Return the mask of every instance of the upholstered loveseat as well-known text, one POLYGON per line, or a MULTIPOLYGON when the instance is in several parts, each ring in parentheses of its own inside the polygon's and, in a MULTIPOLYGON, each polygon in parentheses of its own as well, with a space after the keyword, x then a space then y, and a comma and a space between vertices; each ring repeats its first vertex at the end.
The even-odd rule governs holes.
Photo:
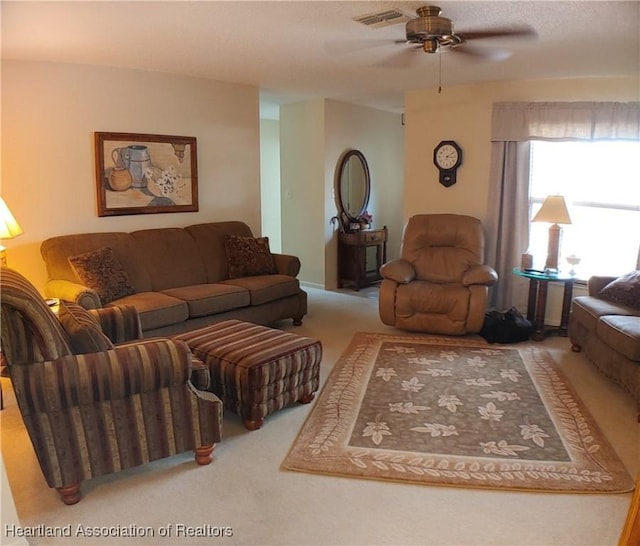
POLYGON ((307 295, 300 287, 297 277, 301 265, 297 257, 269 252, 267 238, 254 238, 249 227, 244 222, 231 221, 196 224, 183 228, 161 228, 127 232, 88 233, 58 236, 45 240, 40 248, 49 275, 44 289, 47 296, 77 303, 88 309, 131 304, 137 309, 145 337, 177 334, 230 318, 266 325, 289 318, 299 325, 307 310, 307 295))
POLYGON ((595 276, 590 278, 588 284, 589 295, 575 297, 572 304, 569 334, 574 352, 584 350, 586 356, 608 377, 628 391, 637 401, 640 420, 640 270, 622 278, 595 276))

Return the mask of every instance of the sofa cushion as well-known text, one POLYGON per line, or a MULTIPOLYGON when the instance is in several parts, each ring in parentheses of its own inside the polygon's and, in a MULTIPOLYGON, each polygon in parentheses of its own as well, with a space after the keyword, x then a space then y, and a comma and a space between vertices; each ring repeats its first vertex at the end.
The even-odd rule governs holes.
POLYGON ((229 269, 229 277, 233 279, 249 276, 266 275, 277 273, 275 261, 270 251, 268 237, 250 237, 230 236, 225 239, 225 251, 229 269))
POLYGON ((139 259, 144 263, 149 275, 152 291, 160 291, 172 288, 201 284, 208 282, 205 267, 197 246, 190 234, 181 228, 157 228, 137 231, 130 233, 136 245, 139 259))
POLYGON ((66 280, 72 282, 77 282, 78 278, 69 261, 69 257, 106 247, 112 248, 119 261, 125 266, 129 279, 136 292, 145 292, 151 290, 151 282, 143 260, 139 255, 138 248, 131 234, 122 232, 102 232, 98 233, 86 233, 56 236, 46 240, 41 245, 41 254, 44 260, 49 280, 66 280))
POLYGON ((259 305, 290 296, 296 295, 300 292, 298 279, 285 275, 276 274, 272 275, 252 276, 235 279, 230 279, 221 283, 222 284, 235 286, 243 288, 249 291, 251 305, 259 305))
POLYGON ((197 246, 206 270, 208 283, 215 283, 229 278, 228 265, 224 245, 226 238, 232 235, 247 237, 252 237, 252 232, 248 225, 243 222, 235 221, 228 221, 224 222, 211 222, 191 225, 184 228, 193 238, 197 246))
POLYGON ((74 303, 61 301, 58 313, 58 318, 65 331, 69 337, 74 354, 83 354, 101 352, 109 350, 114 348, 113 344, 105 334, 101 330, 99 323, 95 317, 82 307, 74 303))
POLYGON ((599 317, 609 315, 630 315, 632 316, 636 314, 632 308, 627 307, 604 300, 594 296, 578 296, 573 299, 571 313, 571 321, 578 321, 582 323, 591 331, 595 331, 599 317))
POLYGON ((466 333, 468 310, 470 305, 471 291, 459 284, 442 284, 425 281, 414 281, 405 285, 398 285, 396 294, 395 313, 396 319, 395 326, 398 328, 417 331, 435 331, 445 333, 449 335, 457 335, 466 333))
POLYGON ((138 310, 141 326, 144 331, 150 330, 183 322, 189 318, 188 304, 184 301, 160 292, 144 292, 131 295, 118 300, 117 305, 132 305, 138 310))
POLYGON ((115 255, 112 248, 104 247, 89 252, 69 257, 69 261, 81 282, 86 286, 94 290, 98 295, 103 305, 125 296, 136 293, 129 280, 127 273, 115 255))
POLYGON ((614 303, 622 304, 636 309, 640 309, 640 270, 636 270, 620 277, 606 285, 599 293, 599 297, 614 303))
POLYGON ((250 295, 247 289, 238 286, 234 286, 218 283, 213 284, 206 284, 170 289, 162 291, 163 293, 186 302, 189 307, 189 318, 211 315, 250 305, 250 295))
POLYGON ((611 348, 627 357, 629 360, 640 362, 640 317, 636 316, 602 316, 598 322, 596 332, 599 338, 611 348))

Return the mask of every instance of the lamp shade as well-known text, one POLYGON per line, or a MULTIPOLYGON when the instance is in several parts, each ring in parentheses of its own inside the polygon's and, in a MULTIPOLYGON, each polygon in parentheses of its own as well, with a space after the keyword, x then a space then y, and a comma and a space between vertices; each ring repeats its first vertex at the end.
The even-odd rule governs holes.
POLYGON ((541 207, 532 220, 534 222, 546 222, 554 224, 572 224, 571 220, 564 197, 560 195, 551 195, 546 197, 541 207))
POLYGON ((0 239, 9 239, 18 236, 24 232, 9 209, 2 197, 0 197, 0 239))

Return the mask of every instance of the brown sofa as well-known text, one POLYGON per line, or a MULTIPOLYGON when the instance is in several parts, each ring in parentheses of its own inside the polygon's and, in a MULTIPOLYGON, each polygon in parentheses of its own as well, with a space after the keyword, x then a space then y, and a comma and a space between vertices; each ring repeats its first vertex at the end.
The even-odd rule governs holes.
MULTIPOLYGON (((58 236, 44 241, 40 247, 49 277, 44 290, 47 296, 75 302, 88 309, 119 305, 132 305, 138 310, 145 337, 172 335, 231 318, 267 325, 290 317, 295 324, 300 324, 307 310, 307 295, 300 287, 296 277, 301 268, 298 257, 273 253, 274 274, 231 275, 225 243, 232 236, 252 238, 251 229, 241 221, 197 224, 182 228, 161 228, 127 232, 90 233, 58 236), (82 283, 70 260, 109 249, 120 269, 110 274, 111 278, 125 277, 125 295, 104 303, 96 290, 82 283)), ((116 297, 124 293, 116 287, 116 297)))
POLYGON ((589 279, 588 286, 589 295, 575 297, 572 302, 571 317, 569 327, 569 335, 574 352, 584 350, 585 354, 603 374, 621 386, 637 400, 640 420, 640 309, 605 299, 602 293, 603 288, 616 279, 615 277, 595 276, 589 279))

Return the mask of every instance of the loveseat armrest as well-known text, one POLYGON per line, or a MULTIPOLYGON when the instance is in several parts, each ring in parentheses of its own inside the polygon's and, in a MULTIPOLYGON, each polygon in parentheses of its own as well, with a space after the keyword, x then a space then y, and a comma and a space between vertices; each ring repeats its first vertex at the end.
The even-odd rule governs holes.
POLYGON ((122 400, 138 395, 187 384, 191 374, 191 353, 186 343, 167 339, 155 339, 132 344, 126 344, 107 351, 77 355, 67 355, 53 361, 46 361, 25 365, 12 366, 11 371, 12 382, 16 390, 21 390, 23 395, 18 397, 24 399, 24 393, 28 393, 29 407, 21 407, 22 415, 33 415, 41 413, 55 413, 74 407, 91 406, 105 401, 122 400))
POLYGON ((301 267, 301 263, 298 257, 291 255, 276 253, 272 253, 278 274, 289 275, 287 276, 295 277, 299 274, 301 267))
POLYGON ((141 339, 143 338, 139 314, 136 308, 131 305, 121 305, 89 310, 89 313, 97 319, 103 332, 114 344, 118 344, 141 339))
POLYGON ((462 283, 464 286, 479 285, 491 286, 497 282, 498 276, 494 269, 487 265, 484 264, 480 265, 476 265, 472 266, 463 274, 462 283))
POLYGON ((81 284, 66 280, 58 279, 47 281, 45 285, 45 293, 48 297, 57 298, 79 304, 86 309, 95 309, 103 307, 97 292, 81 284))
POLYGON ((407 284, 416 278, 416 273, 415 269, 411 263, 403 259, 394 259, 382 265, 380 269, 380 273, 383 278, 386 279, 392 280, 400 284, 407 284))
POLYGON ((590 296, 598 296, 599 292, 608 284, 614 281, 618 277, 612 276, 593 276, 588 279, 588 292, 590 296))

